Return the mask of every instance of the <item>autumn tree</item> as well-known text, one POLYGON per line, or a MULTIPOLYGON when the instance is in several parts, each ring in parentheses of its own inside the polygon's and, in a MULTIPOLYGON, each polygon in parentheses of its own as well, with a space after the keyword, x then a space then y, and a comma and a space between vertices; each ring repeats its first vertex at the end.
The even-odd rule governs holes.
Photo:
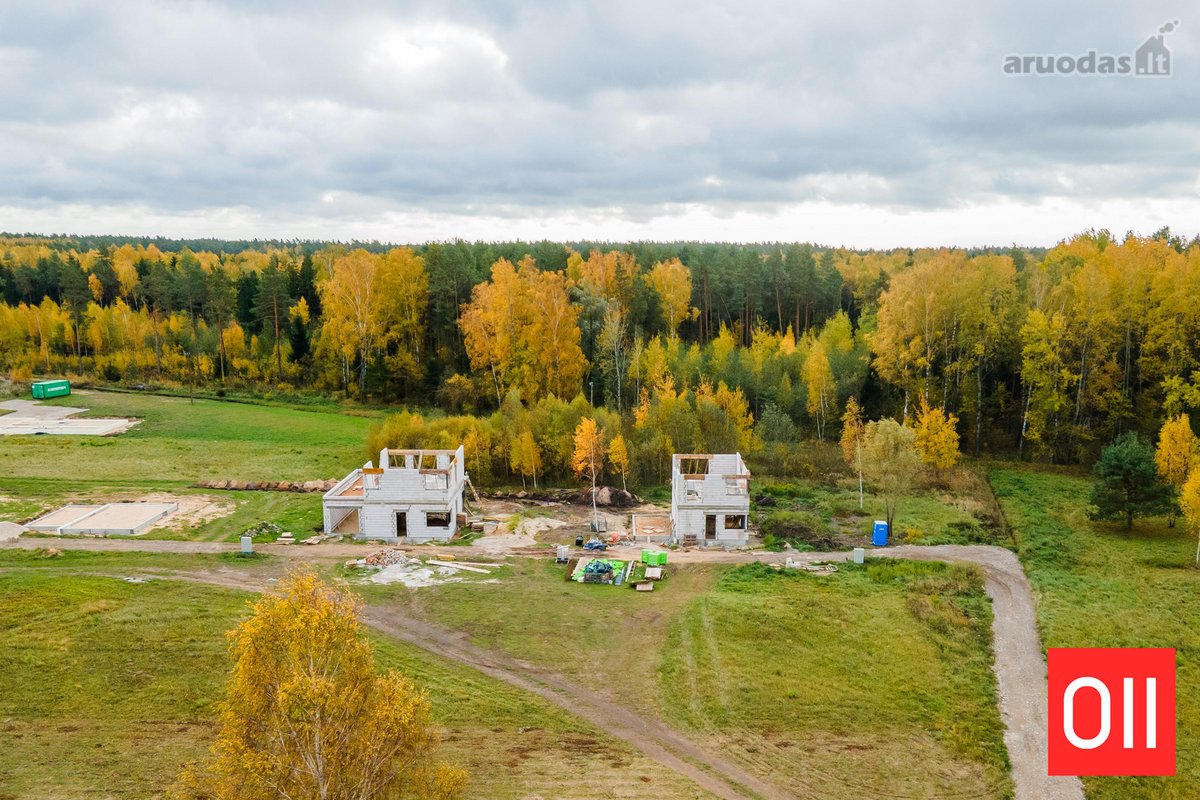
POLYGON ((862 456, 865 433, 865 427, 861 408, 855 398, 848 398, 842 420, 842 430, 840 440, 840 445, 845 463, 854 469, 858 477, 860 501, 860 510, 864 504, 863 473, 863 465, 862 456))
POLYGON ((889 531, 892 531, 897 506, 900 499, 911 490, 913 483, 921 468, 920 456, 914 445, 915 435, 912 429, 892 419, 885 419, 865 424, 862 449, 862 458, 865 475, 873 490, 884 500, 889 531))
POLYGON ((812 341, 804 366, 803 374, 807 390, 807 410, 815 421, 818 439, 823 439, 824 428, 831 414, 836 399, 833 375, 824 344, 817 339, 812 341))
POLYGON ((597 521, 596 494, 596 482, 604 464, 606 453, 605 431, 596 422, 594 418, 589 417, 580 420, 574 432, 574 448, 571 463, 575 475, 590 481, 593 510, 593 522, 597 521))
POLYGON ((272 333, 272 341, 275 364, 275 379, 277 383, 281 380, 283 368, 282 355, 281 324, 287 321, 287 312, 292 303, 292 299, 289 293, 288 278, 283 261, 277 254, 272 254, 270 261, 261 274, 257 296, 256 315, 260 323, 268 326, 272 333))
POLYGON ((513 439, 510 449, 510 468, 521 475, 523 487, 527 476, 532 478, 533 488, 537 488, 538 475, 542 465, 542 453, 530 429, 525 428, 513 439))
POLYGON ((952 414, 947 414, 939 407, 931 407, 922 400, 916 420, 914 443, 926 467, 933 470, 939 477, 944 477, 945 473, 956 465, 960 457, 959 446, 959 438, 957 430, 958 418, 952 414))
MULTIPOLYGON (((1195 466, 1200 463, 1200 455, 1197 451, 1198 442, 1187 415, 1181 414, 1164 422, 1160 432, 1155 458, 1158 477, 1173 488, 1178 496, 1183 486, 1195 466)), ((1169 526, 1174 528, 1175 516, 1173 507, 1169 517, 1169 526)))
POLYGON ((612 437, 609 443, 607 456, 610 466, 621 475, 623 490, 627 490, 626 477, 630 465, 628 447, 622 434, 618 433, 612 437))
POLYGON ((375 304, 378 298, 375 286, 378 269, 378 258, 364 249, 356 249, 336 259, 333 263, 332 273, 319 286, 322 307, 325 312, 322 329, 322 338, 326 344, 336 349, 337 356, 341 359, 343 376, 348 375, 357 358, 359 397, 365 400, 367 370, 371 354, 376 344, 378 331, 375 304))
POLYGON ((393 379, 404 382, 414 382, 420 377, 422 365, 422 349, 425 333, 425 313, 428 302, 428 278, 423 257, 414 254, 410 248, 392 248, 380 259, 377 278, 372 288, 375 298, 372 304, 373 322, 378 338, 378 346, 382 352, 385 375, 393 379))
POLYGON ((1200 467, 1194 467, 1184 483, 1179 495, 1179 504, 1187 524, 1193 533, 1198 536, 1198 543, 1195 562, 1200 567, 1200 467))
POLYGON ((169 795, 176 800, 275 800, 282 797, 364 800, 405 797, 439 800, 461 797, 466 781, 465 772, 437 760, 438 738, 426 695, 397 670, 379 674, 375 668, 373 649, 359 622, 361 603, 347 590, 326 585, 308 568, 297 569, 254 605, 252 616, 229 633, 234 664, 220 712, 220 728, 210 761, 187 767, 169 795))
POLYGON ((618 413, 624 413, 624 387, 631 357, 630 329, 628 315, 621 307, 615 306, 607 309, 604 316, 602 327, 597 339, 597 345, 600 355, 599 367, 608 388, 608 396, 615 399, 618 413))
POLYGON ((673 258, 656 263, 647 278, 657 294, 669 337, 674 338, 677 334, 679 325, 694 313, 690 305, 692 293, 692 283, 691 272, 677 259, 673 258))
POLYGON ((463 333, 465 346, 472 368, 487 371, 492 383, 498 405, 511 388, 518 388, 524 400, 532 402, 544 396, 572 397, 579 391, 587 364, 580 345, 579 310, 569 299, 569 279, 562 272, 541 272, 527 256, 517 267, 503 257, 493 264, 491 279, 474 287, 471 301, 464 307, 459 323, 463 333))

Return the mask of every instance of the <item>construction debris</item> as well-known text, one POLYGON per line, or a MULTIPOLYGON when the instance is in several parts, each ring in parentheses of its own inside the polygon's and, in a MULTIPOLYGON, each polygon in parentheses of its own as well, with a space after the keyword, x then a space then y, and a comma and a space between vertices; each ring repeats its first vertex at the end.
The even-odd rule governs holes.
POLYGON ((831 574, 838 572, 838 567, 834 564, 825 562, 815 563, 811 563, 795 560, 789 557, 785 562, 784 567, 791 569, 800 569, 809 572, 824 574, 831 574))
POLYGON ((463 581, 462 572, 490 575, 491 569, 500 565, 435 559, 429 559, 423 564, 420 559, 409 556, 399 549, 389 548, 372 552, 363 558, 349 560, 344 563, 345 568, 374 570, 371 582, 382 584, 400 583, 410 588, 419 588, 463 581))
POLYGON ((381 568, 394 565, 408 563, 409 559, 401 550, 388 548, 374 552, 356 562, 360 566, 365 566, 381 568))
POLYGON ((266 538, 275 537, 276 542, 283 543, 286 537, 287 542, 295 541, 292 533, 269 521, 262 521, 244 530, 241 535, 256 538, 266 538))

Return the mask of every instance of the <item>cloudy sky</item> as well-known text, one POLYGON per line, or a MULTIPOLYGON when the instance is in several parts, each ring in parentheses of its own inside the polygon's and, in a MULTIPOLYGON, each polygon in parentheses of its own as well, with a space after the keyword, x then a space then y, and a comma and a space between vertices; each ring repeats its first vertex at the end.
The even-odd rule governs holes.
POLYGON ((1200 21, 1178 2, 859 2, 464 0, 416 3, 232 0, 228 2, 3 0, 0 9, 0 230, 19 231, 427 241, 444 238, 798 240, 863 247, 934 244, 1049 244, 1087 227, 1150 232, 1164 224, 1189 235, 1200 232, 1200 21), (1163 39, 1173 55, 1171 77, 1011 77, 1001 69, 1008 54, 1129 54, 1171 19, 1181 24, 1163 39))

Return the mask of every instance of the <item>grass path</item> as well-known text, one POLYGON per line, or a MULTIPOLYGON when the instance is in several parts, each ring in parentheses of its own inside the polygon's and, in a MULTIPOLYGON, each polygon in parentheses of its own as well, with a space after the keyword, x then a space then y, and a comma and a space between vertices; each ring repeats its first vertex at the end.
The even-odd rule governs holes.
POLYGON ((1045 647, 1169 647, 1177 650, 1177 775, 1170 777, 1085 777, 1088 797, 1094 800, 1182 800, 1196 797, 1200 773, 1200 579, 1193 564, 1197 540, 1180 525, 1172 529, 1161 519, 1139 520, 1132 530, 1086 518, 1091 479, 1062 472, 1002 469, 994 470, 990 479, 1017 539, 1019 554, 1037 598, 1038 623, 1045 647))
MULTIPOLYGON (((1045 673, 1030 592, 1013 552, 992 546, 930 546, 904 546, 887 549, 888 557, 975 564, 983 567, 987 592, 996 608, 992 629, 997 657, 995 667, 1007 746, 1017 800, 1081 799, 1078 781, 1045 776, 1045 673)), ((471 643, 468 635, 426 622, 419 622, 394 607, 378 608, 368 620, 389 634, 472 666, 529 691, 604 728, 610 734, 636 746, 653 759, 692 778, 696 760, 708 762, 726 788, 712 793, 729 798, 748 788, 763 797, 784 797, 798 785, 791 781, 786 793, 729 759, 711 754, 720 751, 720 741, 698 746, 671 729, 615 705, 612 700, 580 688, 578 682, 495 649, 485 649, 471 643)), ((782 555, 763 553, 718 554, 723 561, 782 561, 782 555)), ((806 791, 820 797, 839 776, 817 774, 806 791)), ((792 554, 801 560, 847 560, 848 552, 792 554)), ((691 647, 698 659, 711 650, 701 642, 691 647)), ((959 796, 997 796, 994 791, 959 796)), ((323 546, 308 548, 315 557, 323 546)), ((251 577, 251 585, 262 585, 251 577)), ((742 626, 754 631, 754 624, 742 626)))
MULTIPOLYGON (((72 567, 11 568, 0 571, 0 650, 6 667, 0 671, 0 797, 76 798, 159 797, 183 763, 203 756, 215 734, 214 711, 229 669, 223 632, 244 615, 250 594, 230 587, 166 580, 129 583, 114 577, 84 574, 79 563, 72 567)), ((647 791, 639 776, 655 774, 657 765, 619 740, 532 694, 392 637, 379 636, 375 645, 380 666, 400 668, 431 694, 434 717, 445 732, 445 757, 463 764, 472 775, 468 797, 482 800, 551 797, 579 800, 603 796, 633 800, 647 791)), ((704 800, 711 796, 671 773, 657 772, 653 785, 666 796, 704 800)))

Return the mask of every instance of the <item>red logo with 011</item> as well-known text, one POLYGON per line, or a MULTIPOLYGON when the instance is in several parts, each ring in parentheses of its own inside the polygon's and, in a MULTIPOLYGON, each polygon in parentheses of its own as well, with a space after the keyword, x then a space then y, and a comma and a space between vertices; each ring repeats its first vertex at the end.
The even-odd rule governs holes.
POLYGON ((1168 648, 1053 648, 1048 650, 1048 673, 1049 775, 1094 776, 1167 776, 1176 774, 1176 650, 1168 648))

